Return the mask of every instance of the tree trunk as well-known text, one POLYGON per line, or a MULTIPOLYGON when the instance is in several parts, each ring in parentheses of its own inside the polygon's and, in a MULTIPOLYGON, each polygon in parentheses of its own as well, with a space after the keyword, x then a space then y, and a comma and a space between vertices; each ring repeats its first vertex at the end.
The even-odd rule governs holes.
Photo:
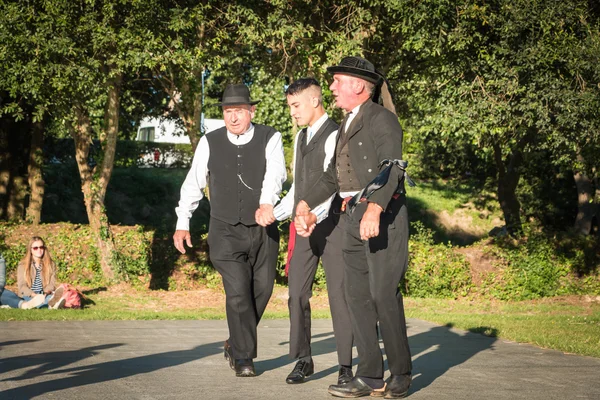
POLYGON ((10 164, 11 166, 11 152, 9 151, 8 140, 8 134, 1 123, 2 121, 0 118, 0 219, 5 220, 7 219, 8 198, 9 192, 9 186, 11 175, 10 164))
POLYGON ((32 134, 28 168, 28 181, 30 192, 29 204, 26 211, 26 220, 36 225, 40 223, 41 219, 41 214, 45 189, 45 184, 42 173, 43 159, 43 138, 44 134, 42 122, 37 122, 32 125, 32 134))
POLYGON ((106 278, 113 279, 121 267, 119 258, 115 248, 112 231, 107 219, 104 203, 106 191, 113 169, 118 132, 120 78, 116 78, 108 86, 108 102, 105 111, 105 130, 100 136, 103 147, 102 163, 99 171, 93 171, 88 164, 88 158, 92 136, 91 125, 89 117, 82 108, 76 108, 77 122, 76 128, 71 131, 75 141, 76 151, 76 158, 80 174, 86 210, 92 232, 96 235, 101 267, 106 278))
POLYGON ((582 172, 579 171, 574 173, 574 177, 577 189, 578 197, 578 211, 574 226, 575 232, 582 235, 589 235, 591 231, 593 218, 596 213, 596 204, 594 204, 594 190, 592 180, 582 172))
POLYGON ((24 219, 25 205, 25 200, 27 192, 27 185, 24 177, 12 175, 9 184, 9 191, 7 211, 7 219, 10 221, 21 221, 24 219))
POLYGON ((504 215, 507 231, 512 236, 518 235, 522 232, 522 228, 520 216, 520 203, 516 195, 516 190, 520 177, 519 168, 523 160, 523 156, 521 151, 517 149, 513 150, 509 157, 507 166, 505 166, 500 145, 494 142, 494 157, 496 166, 498 170, 498 199, 504 215))
POLYGON ((28 150, 30 138, 30 125, 25 121, 21 121, 17 123, 9 117, 0 118, 0 201, 1 205, 0 218, 7 220, 19 221, 23 221, 25 214, 25 202, 28 189, 27 184, 25 180, 28 150))
POLYGON ((177 110, 184 124, 192 146, 192 153, 195 153, 195 151, 200 139, 200 134, 202 107, 201 94, 192 92, 189 84, 186 81, 179 90, 181 91, 181 97, 184 102, 188 100, 188 104, 176 104, 177 110))

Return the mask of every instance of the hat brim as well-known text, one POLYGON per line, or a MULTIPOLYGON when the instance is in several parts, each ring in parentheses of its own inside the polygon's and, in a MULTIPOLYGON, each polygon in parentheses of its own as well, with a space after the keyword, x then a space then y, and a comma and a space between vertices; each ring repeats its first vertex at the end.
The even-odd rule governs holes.
POLYGON ((236 101, 234 100, 229 100, 229 101, 218 103, 213 104, 213 106, 221 107, 224 106, 244 105, 255 105, 261 102, 260 101, 260 100, 255 101, 251 101, 249 102, 245 100, 236 101))
POLYGON ((360 78, 377 85, 377 84, 381 83, 383 79, 382 76, 374 72, 362 69, 352 67, 342 66, 333 66, 326 69, 332 75, 337 74, 341 74, 348 75, 360 78))

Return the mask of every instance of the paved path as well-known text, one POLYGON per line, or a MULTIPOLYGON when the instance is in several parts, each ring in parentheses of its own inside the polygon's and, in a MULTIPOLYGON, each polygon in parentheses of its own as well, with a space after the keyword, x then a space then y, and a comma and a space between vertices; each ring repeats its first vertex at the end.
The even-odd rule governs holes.
MULTIPOLYGON (((0 399, 79 399, 125 400, 182 399, 335 399, 326 392, 327 386, 335 381, 337 374, 335 348, 330 320, 313 320, 313 349, 316 371, 309 381, 300 385, 287 385, 285 378, 293 366, 287 356, 288 320, 264 320, 259 327, 259 356, 255 364, 259 375, 254 378, 236 378, 222 357, 222 344, 227 332, 226 321, 114 321, 70 322, 0 322, 0 399)), ((529 399, 600 399, 600 359, 570 355, 448 328, 413 319, 409 321, 409 341, 413 353, 414 379, 410 399, 529 399)))

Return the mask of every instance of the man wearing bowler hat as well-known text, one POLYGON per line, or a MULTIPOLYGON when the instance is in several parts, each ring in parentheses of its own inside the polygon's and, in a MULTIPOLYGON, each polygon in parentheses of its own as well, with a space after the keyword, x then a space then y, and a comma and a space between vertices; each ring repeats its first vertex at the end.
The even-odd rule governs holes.
POLYGON ((318 182, 306 192, 304 199, 297 204, 295 224, 299 235, 310 235, 315 225, 308 217, 311 209, 336 191, 343 200, 345 212, 342 217, 344 227, 343 254, 346 265, 344 278, 346 295, 358 354, 358 367, 354 378, 347 383, 329 386, 329 393, 339 397, 381 396, 387 398, 406 397, 411 381, 411 356, 408 344, 402 296, 399 290, 399 284, 407 269, 408 257, 408 227, 406 201, 404 191, 404 171, 393 165, 389 170, 389 180, 377 180, 382 162, 402 160, 402 130, 394 113, 371 100, 384 79, 369 61, 359 57, 346 57, 336 66, 327 69, 334 76, 330 88, 338 106, 348 113, 341 123, 335 153, 335 158, 318 182), (378 327, 382 337, 391 377, 384 382, 383 359, 379 346, 378 327), (361 192, 367 185, 376 189, 366 193, 361 192))
POLYGON ((185 253, 184 241, 188 248, 192 246, 188 223, 203 196, 202 190, 209 185, 211 207, 208 238, 210 260, 222 277, 226 296, 226 312, 230 336, 224 345, 224 355, 238 377, 256 376, 253 360, 257 355, 257 327, 272 293, 276 271, 279 242, 278 228, 274 224, 273 206, 278 200, 278 196, 286 179, 286 172, 281 134, 272 127, 251 123, 258 101, 252 101, 247 87, 242 84, 228 85, 218 106, 222 107, 225 126, 202 137, 196 150, 191 168, 182 186, 179 204, 176 210, 178 217, 176 232, 173 237, 175 246, 181 253, 185 253))

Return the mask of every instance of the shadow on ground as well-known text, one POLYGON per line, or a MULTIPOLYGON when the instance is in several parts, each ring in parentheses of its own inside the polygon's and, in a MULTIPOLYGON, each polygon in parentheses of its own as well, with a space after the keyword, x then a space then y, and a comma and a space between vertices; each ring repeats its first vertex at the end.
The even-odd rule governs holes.
POLYGON ((3 372, 24 368, 29 368, 18 377, 2 380, 15 382, 42 375, 51 376, 58 373, 70 375, 68 377, 40 382, 7 390, 2 393, 2 400, 15 399, 28 399, 54 392, 72 388, 96 384, 102 382, 112 381, 176 366, 218 353, 222 351, 222 342, 214 342, 200 345, 192 349, 167 352, 148 355, 121 360, 111 361, 95 364, 66 368, 70 364, 92 357, 102 350, 119 347, 124 344, 114 343, 84 348, 68 352, 52 352, 36 354, 25 357, 16 357, 2 360, 3 372))

